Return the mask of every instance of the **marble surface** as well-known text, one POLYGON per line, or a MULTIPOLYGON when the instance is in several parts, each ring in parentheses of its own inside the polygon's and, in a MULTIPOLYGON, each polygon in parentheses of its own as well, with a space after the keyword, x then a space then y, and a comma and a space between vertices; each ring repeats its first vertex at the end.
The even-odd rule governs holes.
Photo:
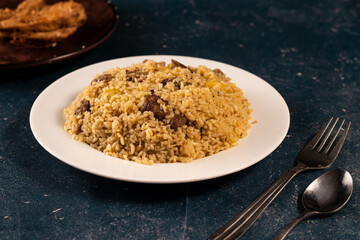
MULTIPOLYGON (((257 1, 243 0, 239 1, 151 0, 144 1, 114 0, 114 4, 118 7, 119 23, 113 35, 97 48, 73 59, 40 67, 0 71, 0 239, 204 239, 250 203, 286 170, 292 166, 297 153, 321 125, 332 116, 344 118, 352 123, 347 140, 338 158, 330 169, 340 168, 348 170, 353 177, 355 186, 352 198, 343 210, 328 218, 312 218, 303 222, 292 231, 287 239, 360 239, 359 177, 360 173, 359 147, 360 141, 360 2, 356 0, 323 1, 317 0, 294 1, 284 0, 257 1), (163 54, 193 56, 221 61, 247 70, 261 77, 275 87, 282 95, 288 104, 291 115, 290 129, 282 144, 271 154, 262 161, 247 169, 231 175, 202 182, 168 185, 139 184, 116 181, 88 174, 64 164, 45 151, 36 141, 31 132, 28 118, 31 107, 38 94, 50 84, 62 76, 83 66, 109 59, 146 54, 163 54)), ((245 239, 270 239, 301 211, 301 194, 309 183, 327 170, 303 173, 292 180, 243 237, 245 239)))

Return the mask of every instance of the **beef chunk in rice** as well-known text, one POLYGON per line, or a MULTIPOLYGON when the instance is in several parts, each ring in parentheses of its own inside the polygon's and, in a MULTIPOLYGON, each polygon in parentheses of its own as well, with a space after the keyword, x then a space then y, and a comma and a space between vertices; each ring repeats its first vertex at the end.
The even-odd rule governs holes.
POLYGON ((179 115, 175 115, 172 119, 170 123, 171 127, 176 130, 177 128, 181 127, 186 124, 187 120, 187 118, 183 116, 179 115))
POLYGON ((82 99, 78 107, 76 108, 74 114, 75 112, 75 115, 83 114, 84 112, 89 111, 90 111, 90 102, 87 100, 83 99, 83 101, 82 99))
POLYGON ((146 98, 146 102, 141 106, 139 110, 142 112, 146 111, 150 111, 153 112, 156 119, 161 120, 165 118, 165 113, 162 109, 161 111, 160 104, 156 101, 160 98, 157 95, 153 94, 151 95, 147 95, 146 98))

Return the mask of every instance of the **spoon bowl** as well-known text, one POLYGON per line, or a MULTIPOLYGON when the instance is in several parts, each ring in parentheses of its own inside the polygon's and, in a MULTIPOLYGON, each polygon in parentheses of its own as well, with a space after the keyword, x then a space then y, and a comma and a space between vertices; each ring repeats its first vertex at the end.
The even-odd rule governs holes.
POLYGON ((294 220, 278 233, 272 240, 277 240, 284 239, 297 224, 303 220, 311 216, 316 215, 324 215, 331 214, 335 213, 345 206, 345 205, 349 200, 352 194, 353 190, 353 180, 349 172, 345 170, 337 169, 328 172, 322 175, 313 181, 306 189, 303 194, 302 199, 302 203, 304 207, 305 211, 297 216, 294 220))
POLYGON ((349 200, 353 190, 353 180, 349 172, 342 170, 338 169, 336 170, 330 171, 322 175, 311 183, 306 189, 303 194, 302 199, 302 203, 305 209, 305 210, 317 212, 319 214, 329 214, 334 213, 340 210, 349 200))

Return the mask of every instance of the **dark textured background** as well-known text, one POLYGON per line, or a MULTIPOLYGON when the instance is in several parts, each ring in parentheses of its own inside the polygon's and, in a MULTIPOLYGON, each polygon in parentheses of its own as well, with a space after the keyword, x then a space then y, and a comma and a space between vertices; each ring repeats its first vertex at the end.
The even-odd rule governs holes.
MULTIPOLYGON (((312 0, 300 1, 282 0, 202 1, 160 0, 146 1, 118 0, 113 2, 118 7, 119 23, 113 35, 105 42, 94 50, 73 59, 41 67, 0 72, 0 239, 196 239, 204 239, 247 205, 260 194, 287 169, 291 166, 298 151, 321 125, 332 116, 338 116, 352 121, 350 132, 342 151, 331 169, 340 168, 348 170, 354 179, 355 186, 353 196, 343 210, 328 218, 313 218, 298 225, 287 239, 360 239, 359 177, 360 173, 359 145, 360 141, 360 0, 312 0), (220 178, 196 183, 169 185, 153 185, 129 183, 102 178, 78 170, 66 165, 49 154, 37 143, 31 132, 28 119, 32 103, 43 89, 63 75, 86 65, 114 58, 146 54, 160 54, 183 55, 213 59, 243 68, 259 76, 271 84, 282 94, 290 109, 291 121, 289 132, 283 142, 273 153, 257 164, 243 171, 220 178)), ((244 235, 244 239, 269 239, 302 210, 299 198, 308 184, 325 171, 315 171, 301 174, 293 180, 267 209, 250 230, 244 235)))

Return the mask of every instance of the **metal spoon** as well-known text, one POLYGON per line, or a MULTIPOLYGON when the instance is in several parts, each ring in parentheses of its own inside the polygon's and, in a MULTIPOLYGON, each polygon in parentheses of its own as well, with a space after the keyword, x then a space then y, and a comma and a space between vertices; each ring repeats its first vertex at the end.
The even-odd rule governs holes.
POLYGON ((272 240, 277 240, 284 239, 297 224, 303 220, 311 216, 316 215, 323 215, 335 213, 341 209, 348 201, 353 191, 353 180, 350 174, 346 170, 336 169, 328 172, 322 175, 313 181, 306 189, 303 194, 302 199, 302 203, 305 209, 305 211, 297 216, 294 220, 279 232, 272 240))

